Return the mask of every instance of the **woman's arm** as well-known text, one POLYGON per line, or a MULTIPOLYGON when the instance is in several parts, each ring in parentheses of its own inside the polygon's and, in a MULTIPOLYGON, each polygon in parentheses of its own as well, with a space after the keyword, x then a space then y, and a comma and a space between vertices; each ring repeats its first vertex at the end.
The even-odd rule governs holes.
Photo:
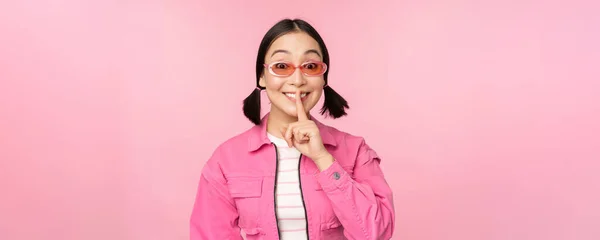
POLYGON ((394 231, 395 217, 392 192, 384 177, 379 165, 380 159, 374 151, 363 140, 360 146, 352 176, 344 170, 337 160, 323 171, 319 173, 318 180, 331 202, 334 211, 344 228, 344 235, 350 239, 369 239, 373 240, 390 239, 394 231))
POLYGON ((232 239, 242 239, 238 225, 238 214, 233 200, 229 193, 225 179, 216 160, 218 157, 218 149, 203 168, 201 178, 199 184, 197 193, 190 220, 190 240, 232 239))

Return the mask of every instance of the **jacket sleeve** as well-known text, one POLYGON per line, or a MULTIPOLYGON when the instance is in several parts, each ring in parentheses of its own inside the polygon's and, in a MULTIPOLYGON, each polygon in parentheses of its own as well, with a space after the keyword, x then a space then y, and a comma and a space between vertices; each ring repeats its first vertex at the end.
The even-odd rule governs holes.
POLYGON ((392 192, 384 177, 380 167, 380 159, 374 151, 363 140, 359 148, 352 176, 341 166, 337 160, 328 168, 318 174, 317 178, 322 187, 332 204, 334 212, 344 228, 344 235, 350 239, 367 239, 371 240, 390 239, 393 233, 395 224, 395 216, 392 192))
POLYGON ((231 239, 240 240, 242 239, 238 225, 238 213, 234 202, 228 191, 225 178, 217 161, 218 157, 218 149, 205 165, 202 171, 191 215, 190 224, 190 240, 196 240, 231 239))

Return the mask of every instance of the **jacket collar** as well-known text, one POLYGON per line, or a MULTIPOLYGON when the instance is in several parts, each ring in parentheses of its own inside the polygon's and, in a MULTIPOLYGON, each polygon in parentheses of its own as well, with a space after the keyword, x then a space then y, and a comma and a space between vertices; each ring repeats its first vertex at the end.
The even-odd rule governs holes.
MULTIPOLYGON (((261 120, 261 124, 255 126, 250 129, 248 139, 248 151, 252 152, 257 150, 261 147, 266 144, 270 144, 271 142, 267 135, 267 122, 269 114, 266 114, 261 120)), ((329 130, 327 126, 322 123, 318 121, 310 114, 310 119, 315 122, 320 132, 322 140, 325 145, 337 146, 337 143, 334 137, 329 130)))

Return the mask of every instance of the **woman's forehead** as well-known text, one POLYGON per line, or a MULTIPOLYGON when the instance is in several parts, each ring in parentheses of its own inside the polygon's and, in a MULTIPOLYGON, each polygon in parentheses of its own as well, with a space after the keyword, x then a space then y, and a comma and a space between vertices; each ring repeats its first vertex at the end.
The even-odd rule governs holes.
POLYGON ((321 50, 317 41, 315 40, 309 35, 303 32, 292 32, 281 36, 274 41, 271 45, 267 54, 266 58, 270 58, 274 55, 311 55, 322 56, 321 50))

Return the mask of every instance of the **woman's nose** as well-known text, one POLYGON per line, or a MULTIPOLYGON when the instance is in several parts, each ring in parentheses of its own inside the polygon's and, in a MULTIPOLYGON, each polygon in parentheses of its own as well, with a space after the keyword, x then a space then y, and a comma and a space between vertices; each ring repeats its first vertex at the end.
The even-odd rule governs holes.
POLYGON ((295 70, 290 77, 293 84, 299 86, 299 85, 303 85, 305 84, 305 80, 304 76, 301 71, 301 69, 297 68, 295 70))

